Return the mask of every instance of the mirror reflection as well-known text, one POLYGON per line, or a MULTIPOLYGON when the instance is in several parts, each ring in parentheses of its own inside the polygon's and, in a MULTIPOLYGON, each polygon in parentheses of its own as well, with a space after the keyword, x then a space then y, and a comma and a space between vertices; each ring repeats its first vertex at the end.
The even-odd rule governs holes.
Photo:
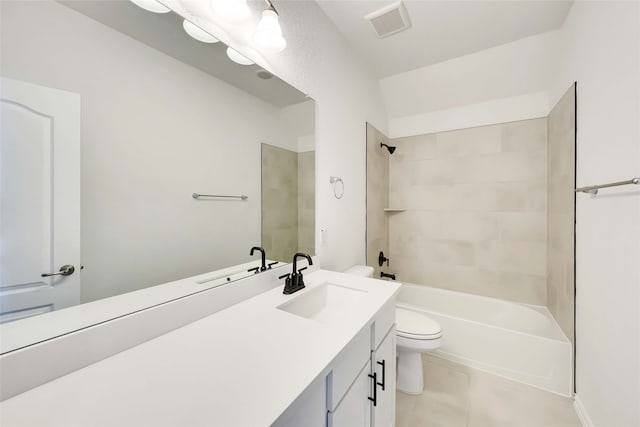
POLYGON ((315 154, 312 134, 300 138, 296 148, 288 149, 264 143, 262 145, 262 239, 265 249, 275 261, 291 262, 292 254, 299 253, 313 254, 315 247, 315 154))
MULTIPOLYGON (((1 1, 2 150, 1 155, 1 263, 2 321, 7 322, 125 293, 225 268, 223 276, 236 278, 260 262, 260 253, 249 256, 252 246, 265 246, 267 260, 289 261, 295 250, 289 243, 314 254, 314 101, 257 65, 240 65, 229 60, 224 44, 198 41, 185 32, 182 18, 173 13, 159 14, 147 12, 128 1, 11 1, 1 1), (296 182, 295 239, 286 236, 287 246, 278 246, 280 229, 264 234, 265 219, 293 215, 290 206, 278 203, 278 195, 262 186, 260 181, 296 182), (263 152, 263 146, 294 152, 303 168, 290 168, 290 176, 265 174, 263 152), (191 197, 195 194, 245 197, 191 197)), ((203 287, 218 282, 204 279, 197 282, 203 287)))

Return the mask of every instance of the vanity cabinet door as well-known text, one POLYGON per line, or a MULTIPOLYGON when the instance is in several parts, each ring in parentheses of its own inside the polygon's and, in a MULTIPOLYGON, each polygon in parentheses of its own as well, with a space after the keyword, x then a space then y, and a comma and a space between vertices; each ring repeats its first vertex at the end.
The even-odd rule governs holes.
POLYGON ((371 425, 375 427, 392 427, 395 423, 396 371, 396 341, 395 326, 392 326, 379 346, 372 354, 372 372, 376 372, 377 384, 377 401, 375 405, 371 404, 372 410, 372 421, 371 425))
POLYGON ((371 370, 369 360, 360 371, 356 379, 335 409, 328 412, 327 423, 328 427, 369 427, 371 424, 371 403, 369 399, 373 392, 373 383, 370 374, 371 370))

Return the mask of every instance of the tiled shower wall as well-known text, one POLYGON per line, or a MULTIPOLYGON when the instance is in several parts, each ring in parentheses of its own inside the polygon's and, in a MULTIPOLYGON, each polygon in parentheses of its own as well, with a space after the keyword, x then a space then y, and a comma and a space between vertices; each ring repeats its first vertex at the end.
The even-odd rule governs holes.
POLYGON ((268 258, 284 262, 290 262, 291 257, 297 252, 298 238, 298 153, 267 144, 262 144, 262 245, 266 252, 268 258))
MULTIPOLYGON (((389 252, 389 233, 388 214, 382 210, 389 207, 389 154, 387 150, 380 147, 380 143, 389 143, 388 138, 372 126, 367 123, 366 130, 367 200, 366 234, 367 238, 366 244, 367 265, 375 268, 374 277, 379 278, 381 269, 378 264, 378 255, 381 250, 388 256, 389 252)), ((385 265, 384 271, 388 271, 385 265)))
MULTIPOLYGON (((389 201, 391 207, 407 210, 389 215, 389 251, 391 258, 390 271, 397 273, 398 280, 532 304, 545 305, 547 300, 546 213, 546 164, 547 118, 515 122, 391 140, 398 150, 389 159, 389 201)), ((383 166, 374 173, 368 172, 367 211, 369 236, 371 223, 380 228, 379 220, 370 219, 373 206, 376 219, 383 203, 376 199, 384 197, 383 166)), ((372 266, 371 254, 369 250, 368 264, 372 266)), ((368 150, 368 167, 372 164, 368 150)))
POLYGON ((298 251, 309 254, 315 254, 315 151, 306 151, 298 154, 298 251))
POLYGON ((547 178, 548 182, 547 209, 547 306, 567 337, 573 342, 574 338, 574 248, 575 170, 575 103, 576 89, 574 84, 561 99, 551 112, 548 118, 547 178))
POLYGON ((315 151, 299 153, 267 144, 262 144, 262 245, 269 259, 285 262, 290 262, 295 253, 302 252, 315 255, 315 151))

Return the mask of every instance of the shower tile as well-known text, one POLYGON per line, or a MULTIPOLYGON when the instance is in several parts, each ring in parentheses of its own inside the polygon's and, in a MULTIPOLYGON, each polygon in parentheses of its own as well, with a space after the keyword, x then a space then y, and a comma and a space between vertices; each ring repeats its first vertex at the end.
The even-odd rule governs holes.
POLYGON ((455 265, 473 265, 475 262, 475 246, 474 242, 468 241, 453 241, 455 240, 445 241, 436 241, 434 245, 434 252, 433 257, 429 257, 439 263, 455 265))
POLYGON ((403 164, 410 175, 410 185, 416 185, 441 184, 453 183, 454 179, 455 169, 458 162, 454 160, 439 158, 437 159, 429 159, 412 162, 406 162, 403 164))
POLYGON ((411 187, 411 203, 419 209, 435 211, 451 210, 453 203, 453 194, 451 190, 451 185, 447 184, 442 185, 436 184, 434 185, 427 185, 411 187))
POLYGON ((502 151, 506 152, 513 151, 525 152, 538 151, 545 151, 547 143, 547 118, 519 121, 505 124, 502 128, 502 151))
POLYGON ((389 158, 389 206, 407 210, 397 214, 387 214, 390 252, 392 269, 401 280, 515 301, 540 304, 545 301, 546 252, 545 241, 547 233, 546 216, 546 118, 392 140, 399 150, 389 158))
POLYGON ((521 242, 499 241, 484 241, 478 243, 477 250, 478 265, 485 268, 490 268, 502 272, 515 272, 542 276, 546 276, 546 244, 538 242, 521 242))
POLYGON ((457 168, 457 172, 454 179, 455 183, 478 182, 511 182, 545 180, 545 167, 546 157, 544 152, 537 151, 525 153, 519 152, 509 152, 485 155, 481 156, 460 158, 456 163, 457 168))
POLYGON ((543 212, 537 213, 502 213, 498 214, 500 226, 500 240, 519 241, 546 242, 546 216, 543 212))
POLYGON ((546 278, 543 276, 531 275, 519 273, 507 272, 500 272, 498 276, 498 281, 494 289, 493 296, 512 301, 544 306, 547 299, 546 292, 546 278))
POLYGON ((499 235, 498 221, 495 214, 487 213, 467 213, 448 212, 440 214, 441 235, 444 239, 472 241, 498 239, 499 235))
POLYGON ((390 143, 398 148, 390 159, 390 164, 419 160, 430 159, 438 157, 438 146, 436 136, 436 134, 427 134, 418 136, 392 139, 390 143))
POLYGON ((575 160, 575 86, 572 85, 551 112, 548 121, 548 155, 547 159, 548 185, 547 204, 548 208, 547 241, 547 274, 549 278, 547 285, 548 307, 567 337, 573 342, 574 326, 573 314, 574 310, 574 209, 575 197, 574 192, 575 160))
POLYGON ((437 133, 438 148, 440 157, 474 156, 482 154, 497 153, 501 151, 501 139, 502 133, 500 125, 494 125, 437 133))
POLYGON ((388 214, 389 218, 389 226, 392 233, 392 239, 395 235, 402 236, 413 235, 420 238, 431 239, 436 239, 441 237, 442 233, 441 215, 436 212, 414 210, 392 214, 388 214))
MULTIPOLYGON (((412 168, 408 167, 406 162, 402 162, 390 161, 389 166, 389 186, 396 188, 405 188, 411 185, 411 174, 412 168)), ((369 176, 367 179, 370 180, 369 176)))

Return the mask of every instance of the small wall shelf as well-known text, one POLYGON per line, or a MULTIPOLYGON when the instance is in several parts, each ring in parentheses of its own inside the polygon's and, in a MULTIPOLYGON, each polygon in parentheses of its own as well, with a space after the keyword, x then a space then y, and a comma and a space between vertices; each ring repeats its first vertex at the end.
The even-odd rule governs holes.
POLYGON ((407 209, 390 208, 383 208, 384 212, 403 212, 407 209))

